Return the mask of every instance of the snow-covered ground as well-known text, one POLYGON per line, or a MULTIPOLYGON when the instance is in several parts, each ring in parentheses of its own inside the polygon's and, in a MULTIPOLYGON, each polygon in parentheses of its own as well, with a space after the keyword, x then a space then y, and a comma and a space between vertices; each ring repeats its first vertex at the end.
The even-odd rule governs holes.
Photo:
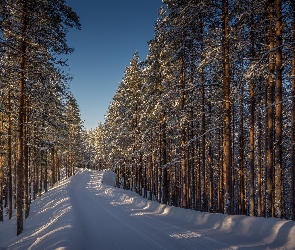
POLYGON ((100 172, 84 170, 80 170, 72 179, 62 181, 43 196, 32 203, 30 217, 24 221, 24 231, 20 236, 16 236, 16 225, 15 217, 9 221, 5 216, 5 221, 0 224, 0 249, 66 249, 73 250, 110 249, 114 250, 119 249, 138 250, 153 249, 245 249, 295 249, 295 222, 276 219, 270 219, 240 216, 230 216, 219 214, 203 213, 164 205, 144 199, 133 192, 120 189, 113 187, 114 174, 110 172, 100 172))

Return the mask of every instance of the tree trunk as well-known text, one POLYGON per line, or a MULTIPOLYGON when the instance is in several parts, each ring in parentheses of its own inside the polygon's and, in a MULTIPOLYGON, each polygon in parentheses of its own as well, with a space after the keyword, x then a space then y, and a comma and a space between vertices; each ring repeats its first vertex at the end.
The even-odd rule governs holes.
POLYGON ((8 205, 9 221, 12 217, 12 180, 13 182, 12 175, 12 130, 11 111, 11 90, 9 86, 8 95, 8 160, 7 165, 8 163, 8 192, 9 194, 8 205))
POLYGON ((18 109, 19 107, 18 122, 18 141, 17 172, 17 199, 16 203, 17 209, 17 235, 21 234, 23 230, 23 204, 24 182, 24 132, 25 110, 25 62, 26 44, 25 40, 26 26, 27 26, 26 21, 26 2, 25 0, 22 10, 22 39, 20 47, 21 54, 20 59, 20 68, 19 92, 18 109))
MULTIPOLYGON (((261 108, 261 104, 263 97, 260 97, 258 101, 257 114, 258 112, 257 122, 258 126, 257 137, 257 216, 260 217, 262 216, 262 193, 261 188, 262 190, 261 176, 262 156, 262 145, 261 147, 262 141, 262 130, 261 108)), ((260 85, 260 91, 259 91, 261 94, 261 87, 260 85)))
POLYGON ((274 58, 274 54, 272 51, 274 47, 274 35, 273 31, 274 11, 274 2, 272 1, 269 6, 270 10, 270 17, 269 40, 269 73, 267 89, 267 93, 266 116, 266 133, 265 131, 266 139, 266 181, 266 217, 273 217, 273 196, 274 198, 273 191, 273 123, 274 117, 273 113, 274 91, 274 78, 273 80, 275 68, 274 58))
POLYGON ((222 148, 224 143, 223 140, 223 129, 220 129, 219 136, 219 145, 218 150, 219 148, 218 159, 219 172, 218 191, 218 212, 220 213, 224 213, 224 197, 224 188, 223 179, 224 181, 223 174, 223 163, 224 161, 223 148, 222 148))
POLYGON ((0 221, 3 222, 3 182, 4 178, 3 173, 3 163, 4 145, 4 141, 2 137, 1 136, 3 133, 3 119, 4 117, 2 113, 0 113, 1 117, 0 126, 0 221))
MULTIPOLYGON (((181 187, 182 191, 181 196, 181 207, 187 208, 187 185, 186 181, 187 169, 185 157, 186 150, 185 141, 186 135, 184 122, 181 122, 181 187)), ((186 103, 185 94, 185 68, 184 51, 182 54, 182 60, 181 64, 182 68, 181 79, 181 107, 182 115, 184 115, 185 111, 185 101, 186 103)))
POLYGON ((244 153, 245 149, 244 140, 244 89, 242 85, 241 91, 240 110, 240 136, 239 141, 240 145, 239 152, 239 198, 239 213, 240 215, 244 215, 246 214, 245 203, 245 190, 244 163, 244 153))
POLYGON ((276 0, 276 99, 276 104, 275 109, 276 119, 275 133, 276 137, 275 152, 275 208, 275 216, 281 219, 283 215, 282 186, 282 47, 281 49, 282 41, 282 12, 281 7, 282 9, 282 0, 276 0))
POLYGON ((201 158, 202 170, 200 178, 202 178, 201 181, 202 184, 201 191, 202 196, 200 197, 203 202, 201 203, 202 205, 200 209, 200 211, 207 211, 207 190, 206 181, 207 183, 206 172, 206 137, 205 133, 206 129, 206 124, 205 105, 205 93, 204 78, 202 74, 201 78, 202 86, 201 95, 202 95, 201 99, 202 105, 201 103, 201 108, 202 118, 201 123, 202 143, 202 156, 201 158))
MULTIPOLYGON (((250 216, 254 216, 255 212, 255 191, 254 172, 254 167, 255 161, 254 157, 255 141, 255 136, 254 138, 255 132, 255 86, 254 79, 251 79, 250 82, 250 128, 249 137, 250 147, 249 161, 250 169, 250 216)), ((254 45, 255 47, 254 38, 254 21, 253 6, 253 1, 251 1, 251 10, 250 31, 250 57, 253 63, 253 60, 255 56, 255 52, 254 45)))
POLYGON ((231 143, 232 145, 231 126, 231 114, 230 91, 230 69, 229 52, 230 54, 229 47, 229 21, 228 4, 228 0, 222 0, 222 10, 223 30, 222 28, 223 36, 223 57, 224 74, 223 78, 224 96, 224 147, 223 151, 224 155, 223 169, 224 201, 224 213, 233 214, 233 194, 231 188, 232 184, 231 182, 232 154, 231 143))
POLYGON ((25 205, 24 203, 25 220, 29 215, 29 211, 30 207, 29 200, 29 145, 28 147, 29 141, 29 134, 28 121, 29 123, 28 109, 27 107, 29 106, 28 102, 27 95, 25 95, 25 106, 24 111, 25 109, 25 115, 24 113, 25 118, 24 125, 25 125, 24 130, 24 140, 25 138, 24 145, 24 199, 25 205))
POLYGON ((190 152, 191 162, 190 160, 191 168, 191 183, 192 201, 191 208, 192 210, 196 210, 196 185, 197 181, 196 176, 197 171, 196 171, 195 148, 195 143, 193 139, 194 137, 194 123, 193 118, 194 120, 194 115, 193 108, 191 108, 190 117, 190 138, 192 141, 191 145, 190 146, 190 152))
POLYGON ((53 145, 51 148, 51 186, 55 186, 54 185, 56 182, 56 163, 55 154, 56 156, 55 152, 55 148, 53 145))
POLYGON ((163 204, 167 204, 168 202, 169 193, 168 176, 168 166, 165 165, 167 164, 167 147, 166 128, 166 124, 165 120, 162 124, 162 129, 161 127, 162 135, 162 166, 164 166, 166 167, 163 167, 163 183, 162 181, 163 189, 162 200, 163 204))

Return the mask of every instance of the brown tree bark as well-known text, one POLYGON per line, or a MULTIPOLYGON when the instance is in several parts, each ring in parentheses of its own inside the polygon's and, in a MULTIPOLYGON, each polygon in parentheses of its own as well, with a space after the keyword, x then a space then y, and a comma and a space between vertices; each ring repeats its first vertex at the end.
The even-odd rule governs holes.
MULTIPOLYGON (((187 185, 186 181, 187 169, 185 156, 186 154, 186 145, 185 147, 186 140, 186 136, 185 125, 183 121, 181 124, 181 207, 186 208, 187 208, 187 185)), ((185 68, 184 51, 182 54, 181 68, 182 66, 181 73, 181 101, 180 99, 181 105, 181 109, 183 115, 185 112, 185 104, 186 100, 185 95, 185 79, 186 77, 185 72, 185 68)))
MULTIPOLYGON (((255 86, 254 79, 251 79, 250 82, 250 129, 249 133, 250 151, 249 155, 250 175, 250 216, 254 216, 255 212, 255 195, 254 168, 255 160, 254 156, 255 142, 255 86)), ((251 10, 250 31, 250 56, 252 60, 252 62, 255 55, 255 50, 254 45, 255 47, 254 38, 254 20, 253 5, 253 1, 251 1, 251 10)))
POLYGON ((18 151, 17 160, 17 199, 16 203, 17 209, 17 235, 23 232, 23 204, 24 182, 24 132, 25 110, 25 60, 26 46, 25 35, 27 26, 26 15, 26 0, 22 7, 22 24, 21 33, 22 39, 20 43, 20 53, 21 51, 19 66, 19 74, 20 78, 19 83, 18 98, 18 106, 19 110, 18 117, 18 146, 17 153, 18 151))
POLYGON ((9 221, 12 217, 12 192, 13 194, 12 185, 12 143, 12 130, 11 111, 11 90, 9 86, 8 95, 8 162, 7 160, 8 168, 8 191, 9 195, 8 202, 8 209, 9 221))
POLYGON ((163 193, 162 196, 162 200, 163 204, 167 204, 168 202, 169 193, 168 176, 168 167, 169 166, 165 166, 167 164, 167 146, 166 129, 166 125, 165 121, 161 124, 162 142, 162 166, 164 166, 166 167, 163 168, 162 173, 163 177, 162 186, 163 193))
POLYGON ((224 213, 233 214, 233 194, 231 189, 232 183, 231 177, 232 159, 232 151, 231 146, 232 146, 231 123, 231 113, 230 90, 230 63, 229 52, 230 54, 229 45, 229 10, 228 0, 222 0, 222 21, 223 25, 222 29, 223 39, 223 69, 224 73, 223 77, 224 97, 224 135, 223 133, 224 141, 223 152, 224 156, 223 167, 223 176, 224 202, 225 208, 224 213))
POLYGON ((192 197, 191 208, 192 210, 196 210, 196 193, 197 173, 196 167, 195 150, 195 143, 193 139, 194 137, 194 120, 193 122, 194 117, 194 113, 193 108, 191 108, 190 115, 190 139, 192 139, 193 140, 190 146, 190 152, 191 162, 190 160, 191 168, 191 187, 192 197))
POLYGON ((273 112, 274 94, 274 79, 273 79, 275 71, 274 53, 272 51, 274 47, 274 34, 273 30, 274 12, 274 0, 269 5, 270 22, 269 35, 269 74, 267 86, 267 92, 266 115, 266 123, 265 127, 266 129, 265 133, 266 137, 266 164, 265 169, 266 175, 265 180, 266 178, 266 217, 273 217, 274 213, 273 208, 274 201, 273 203, 274 193, 273 182, 273 133, 274 135, 273 128, 274 116, 273 112))
POLYGON ((244 167, 244 153, 245 149, 244 140, 244 91, 243 86, 241 90, 240 110, 240 125, 239 152, 239 214, 243 216, 246 212, 245 205, 245 195, 246 197, 245 190, 245 186, 244 167))
MULTIPOLYGON (((258 112, 257 121, 258 126, 257 137, 257 216, 260 217, 262 216, 262 183, 261 179, 262 175, 262 145, 261 147, 262 141, 262 127, 261 108, 261 103, 263 99, 263 96, 260 97, 258 101, 257 114, 258 112)), ((260 88, 259 92, 261 93, 261 86, 259 86, 260 88)))
POLYGON ((206 129, 206 124, 205 105, 205 93, 204 78, 202 74, 201 79, 202 84, 201 97, 201 109, 202 117, 201 124, 202 142, 202 146, 201 167, 201 177, 200 175, 202 185, 201 188, 201 195, 203 196, 199 197, 204 201, 201 204, 200 211, 207 211, 207 188, 206 184, 207 180, 206 175, 206 168, 207 170, 206 163, 206 137, 205 133, 206 129))
POLYGON ((26 94, 25 97, 25 106, 24 111, 25 109, 24 120, 24 167, 24 206, 25 220, 29 215, 29 211, 30 207, 29 200, 29 129, 28 124, 29 124, 28 105, 29 107, 28 98, 26 94))
POLYGON ((282 121, 282 47, 281 49, 282 41, 282 0, 276 0, 276 99, 275 113, 276 115, 275 122, 276 120, 275 133, 276 142, 275 147, 275 216, 281 218, 282 218, 283 214, 282 187, 282 130, 283 126, 282 121))

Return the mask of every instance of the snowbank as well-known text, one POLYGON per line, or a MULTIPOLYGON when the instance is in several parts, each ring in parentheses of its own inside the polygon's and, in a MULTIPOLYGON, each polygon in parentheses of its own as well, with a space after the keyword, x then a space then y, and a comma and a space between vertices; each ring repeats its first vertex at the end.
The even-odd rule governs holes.
MULTIPOLYGON (((141 207, 142 211, 133 214, 133 216, 143 216, 147 214, 154 215, 159 215, 167 221, 172 218, 178 220, 179 225, 188 224, 192 224, 197 232, 201 234, 214 235, 215 238, 220 239, 227 237, 232 238, 231 243, 231 247, 234 249, 247 248, 252 249, 256 248, 261 249, 295 249, 295 221, 284 220, 273 218, 262 218, 246 216, 234 215, 229 216, 222 214, 207 213, 189 210, 176 207, 173 207, 144 199, 135 193, 130 191, 115 189, 111 194, 108 189, 108 195, 112 196, 114 200, 120 201, 123 204, 128 202, 130 206, 132 203, 136 208, 141 207)), ((104 184, 114 186, 115 174, 111 172, 104 172, 104 184)), ((178 235, 177 237, 186 237, 183 235, 178 235)))

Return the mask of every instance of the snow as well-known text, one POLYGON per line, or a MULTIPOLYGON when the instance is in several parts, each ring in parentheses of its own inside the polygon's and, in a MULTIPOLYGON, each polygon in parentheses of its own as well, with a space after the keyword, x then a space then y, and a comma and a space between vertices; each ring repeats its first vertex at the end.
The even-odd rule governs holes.
POLYGON ((0 249, 74 249, 126 249, 130 250, 135 249, 231 249, 295 249, 295 221, 290 221, 271 218, 261 218, 241 216, 229 216, 221 214, 204 213, 168 206, 144 199, 133 192, 120 189, 114 187, 114 173, 83 170, 79 170, 76 175, 59 183, 40 198, 36 199, 31 205, 31 214, 24 222, 24 231, 20 236, 16 236, 16 223, 15 216, 9 221, 6 215, 4 223, 0 222, 0 249))

